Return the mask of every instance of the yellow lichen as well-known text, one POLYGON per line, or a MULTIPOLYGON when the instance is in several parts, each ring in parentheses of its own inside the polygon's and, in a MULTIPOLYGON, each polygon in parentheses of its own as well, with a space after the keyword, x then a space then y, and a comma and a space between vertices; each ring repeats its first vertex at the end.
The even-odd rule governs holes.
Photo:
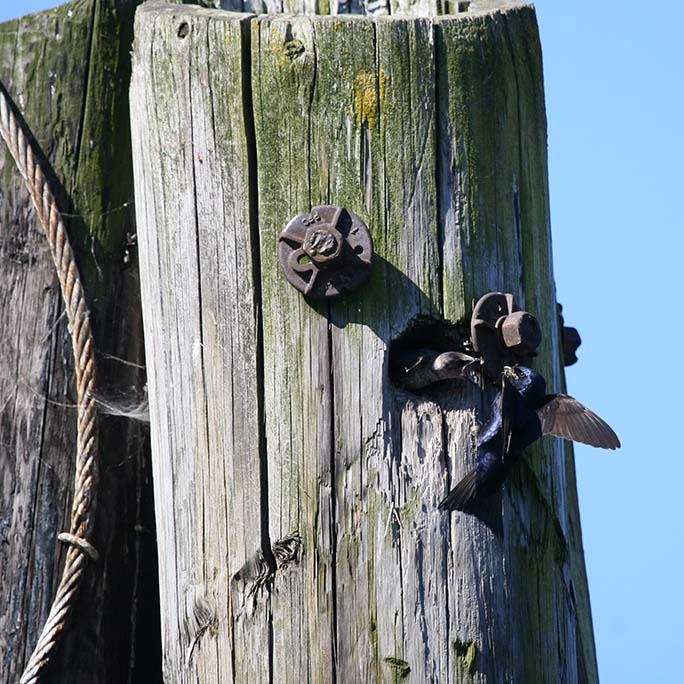
POLYGON ((354 78, 353 82, 355 122, 359 125, 366 123, 370 129, 375 125, 378 116, 379 106, 385 102, 389 91, 389 78, 381 70, 378 75, 370 72, 362 72, 354 78))

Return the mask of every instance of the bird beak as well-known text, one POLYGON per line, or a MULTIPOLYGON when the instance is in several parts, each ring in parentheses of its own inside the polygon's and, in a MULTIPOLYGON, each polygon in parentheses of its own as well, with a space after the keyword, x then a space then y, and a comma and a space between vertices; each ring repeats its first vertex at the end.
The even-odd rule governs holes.
POLYGON ((503 372, 506 377, 511 377, 514 375, 512 366, 504 366, 503 372))

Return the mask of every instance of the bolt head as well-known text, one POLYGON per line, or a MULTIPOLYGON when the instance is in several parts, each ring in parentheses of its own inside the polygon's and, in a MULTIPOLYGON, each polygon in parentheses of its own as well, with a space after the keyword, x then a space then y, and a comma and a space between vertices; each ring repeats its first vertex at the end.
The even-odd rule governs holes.
POLYGON ((572 327, 563 326, 561 329, 561 336, 564 361, 564 366, 570 366, 577 362, 578 359, 576 354, 577 350, 581 344, 581 338, 577 330, 572 327))
POLYGON ((340 255, 343 243, 343 239, 339 231, 327 224, 312 225, 307 231, 304 242, 302 246, 305 252, 310 258, 314 262, 319 265, 328 264, 335 260, 340 255))
POLYGON ((503 341, 506 347, 515 354, 521 356, 527 356, 534 355, 541 342, 542 336, 541 330, 537 320, 533 315, 528 312, 522 311, 517 311, 510 314, 503 319, 500 329, 503 341))

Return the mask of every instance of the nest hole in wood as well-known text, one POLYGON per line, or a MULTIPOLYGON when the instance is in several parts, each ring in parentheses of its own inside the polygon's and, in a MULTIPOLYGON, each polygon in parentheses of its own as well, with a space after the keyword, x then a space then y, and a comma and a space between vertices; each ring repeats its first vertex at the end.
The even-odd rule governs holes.
POLYGON ((190 28, 188 23, 186 22, 182 22, 179 26, 177 32, 178 37, 182 39, 186 38, 190 32, 190 28))
POLYGON ((453 383, 462 383, 466 380, 453 378, 441 379, 439 373, 435 374, 432 369, 432 361, 440 355, 447 352, 455 352, 466 355, 473 354, 468 327, 464 322, 455 323, 431 316, 420 316, 413 319, 402 333, 390 342, 388 349, 388 369, 390 382, 401 389, 417 395, 429 395, 435 391, 447 387, 454 387, 453 383))

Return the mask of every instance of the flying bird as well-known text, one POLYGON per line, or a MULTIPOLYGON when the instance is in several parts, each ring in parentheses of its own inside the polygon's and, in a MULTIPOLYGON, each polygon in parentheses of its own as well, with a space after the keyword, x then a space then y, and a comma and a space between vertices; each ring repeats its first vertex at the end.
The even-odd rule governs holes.
POLYGON ((449 493, 439 505, 440 510, 457 510, 474 515, 488 525, 497 536, 502 536, 501 506, 502 485, 524 449, 534 443, 545 433, 606 449, 616 449, 621 445, 618 437, 606 422, 571 396, 563 394, 546 394, 546 381, 540 373, 523 366, 506 366, 502 375, 502 387, 493 401, 491 419, 481 428, 477 441, 478 451, 476 465, 449 493))

